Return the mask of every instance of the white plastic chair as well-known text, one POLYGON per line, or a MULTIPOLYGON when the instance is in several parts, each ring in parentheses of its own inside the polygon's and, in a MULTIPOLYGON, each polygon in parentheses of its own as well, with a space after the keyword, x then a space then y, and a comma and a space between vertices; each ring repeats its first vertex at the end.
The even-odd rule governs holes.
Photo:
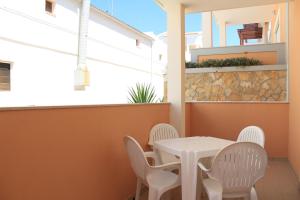
MULTIPOLYGON (((148 144, 153 147, 155 141, 163 140, 166 139, 179 138, 179 135, 177 131, 172 125, 165 123, 161 123, 152 127, 152 128, 149 135, 149 140, 148 144)), ((159 151, 158 153, 159 159, 162 164, 164 164, 172 162, 179 162, 179 159, 172 155, 165 152, 159 151)))
POLYGON ((255 190, 254 185, 258 180, 264 176, 266 170, 267 164, 267 155, 265 150, 260 145, 250 142, 240 142, 228 146, 219 152, 213 160, 211 169, 207 169, 202 163, 199 163, 199 167, 205 172, 206 172, 209 178, 203 180, 203 185, 207 193, 210 200, 222 200, 222 198, 242 198, 254 200, 258 198, 255 190))
POLYGON ((146 158, 147 156, 151 156, 153 159, 154 154, 149 153, 145 154, 143 150, 136 140, 129 136, 124 137, 124 143, 129 156, 130 162, 133 169, 137 177, 137 184, 135 200, 139 200, 141 191, 142 184, 143 184, 149 187, 149 193, 148 200, 159 200, 162 195, 167 191, 181 185, 180 172, 179 170, 179 175, 176 174, 170 171, 176 169, 180 170, 180 164, 181 163, 171 163, 158 166, 150 166, 146 158))
POLYGON ((256 143, 264 147, 265 142, 265 138, 264 131, 260 128, 256 126, 249 126, 245 128, 240 132, 240 133, 238 137, 237 142, 251 142, 256 143))

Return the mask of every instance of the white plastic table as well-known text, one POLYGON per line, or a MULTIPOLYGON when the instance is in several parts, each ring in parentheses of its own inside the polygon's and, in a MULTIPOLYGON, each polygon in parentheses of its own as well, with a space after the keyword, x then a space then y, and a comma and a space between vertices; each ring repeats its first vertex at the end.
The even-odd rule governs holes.
POLYGON ((197 172, 198 162, 200 158, 207 157, 211 157, 217 154, 218 151, 229 145, 234 143, 234 141, 211 137, 200 136, 198 137, 192 137, 180 138, 164 140, 156 141, 154 144, 154 150, 158 150, 166 152, 180 157, 181 161, 181 168, 182 190, 182 200, 196 200, 197 184, 197 172))

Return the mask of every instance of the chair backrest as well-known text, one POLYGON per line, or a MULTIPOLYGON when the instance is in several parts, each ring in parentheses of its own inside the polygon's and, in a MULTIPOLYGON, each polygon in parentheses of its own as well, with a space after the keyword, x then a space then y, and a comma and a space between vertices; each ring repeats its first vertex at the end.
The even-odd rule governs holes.
POLYGON ((267 155, 265 150, 259 145, 255 143, 249 142, 240 142, 233 144, 226 147, 217 154, 212 163, 211 171, 209 175, 210 177, 219 181, 222 185, 224 194, 241 194, 250 193, 251 189, 258 179, 264 176, 267 165, 267 155))
POLYGON ((239 142, 251 142, 256 143, 264 147, 265 142, 265 138, 264 131, 260 128, 256 126, 249 126, 245 128, 240 132, 240 133, 237 140, 239 142))
POLYGON ((152 146, 153 146, 154 142, 157 141, 165 139, 178 138, 179 136, 178 132, 177 131, 172 125, 165 123, 161 123, 152 127, 151 132, 150 130, 149 140, 148 144, 152 146))
POLYGON ((145 158, 143 149, 141 147, 137 141, 132 137, 128 136, 126 136, 125 138, 124 136, 124 141, 125 147, 128 153, 131 166, 137 177, 142 178, 140 179, 145 180, 146 172, 147 172, 147 168, 149 168, 149 165, 146 158, 145 158))
MULTIPOLYGON (((165 123, 161 123, 156 125, 151 129, 149 137, 149 141, 148 144, 152 146, 153 146, 154 142, 157 141, 165 139, 179 138, 179 135, 177 131, 172 125, 165 123)), ((160 161, 162 164, 174 162, 178 162, 178 159, 173 155, 169 154, 165 152, 159 151, 159 157, 160 161)))

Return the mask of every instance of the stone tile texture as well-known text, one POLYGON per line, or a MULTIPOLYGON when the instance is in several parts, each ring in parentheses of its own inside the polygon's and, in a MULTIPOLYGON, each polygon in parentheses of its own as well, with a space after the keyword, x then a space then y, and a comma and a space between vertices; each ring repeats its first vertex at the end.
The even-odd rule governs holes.
MULTIPOLYGON (((267 101, 286 101, 287 95, 287 75, 286 70, 277 71, 255 71, 247 72, 243 71, 225 72, 193 73, 189 73, 185 75, 185 95, 186 101, 267 101)), ((165 82, 165 99, 166 101, 167 87, 167 82, 165 82)))

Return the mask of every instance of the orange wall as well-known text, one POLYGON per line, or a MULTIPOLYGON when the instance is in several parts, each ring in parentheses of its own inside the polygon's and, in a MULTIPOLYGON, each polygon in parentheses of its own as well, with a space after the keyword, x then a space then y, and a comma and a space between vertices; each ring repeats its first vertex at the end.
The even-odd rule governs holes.
POLYGON ((246 57, 251 59, 253 59, 251 58, 260 60, 263 64, 268 65, 273 65, 277 64, 278 56, 276 51, 266 51, 262 52, 248 52, 240 53, 224 54, 206 55, 202 55, 198 57, 198 61, 199 63, 209 59, 224 59, 229 58, 246 57))
POLYGON ((288 104, 259 104, 253 103, 249 104, 245 103, 191 103, 191 125, 190 130, 192 136, 201 135, 212 136, 234 140, 236 140, 239 133, 243 128, 249 125, 256 125, 264 129, 266 138, 266 147, 269 157, 287 157, 288 151, 288 138, 289 124, 288 120, 289 114, 288 115, 289 108, 288 104))
POLYGON ((7 200, 122 200, 135 192, 135 179, 123 146, 122 138, 127 134, 136 137, 143 145, 147 143, 149 130, 156 123, 169 121, 169 104, 159 104, 157 105, 140 105, 106 106, 75 108, 32 110, 0 111, 0 161, 0 200, 7 200))
POLYGON ((290 83, 290 90, 289 88, 290 96, 290 124, 289 147, 289 159, 294 169, 298 176, 300 182, 300 121, 299 123, 300 117, 300 77, 299 79, 300 71, 300 25, 299 21, 300 17, 300 0, 294 0, 296 1, 291 1, 290 6, 291 4, 290 11, 290 29, 289 34, 290 32, 290 67, 289 65, 290 75, 289 79, 290 83))
MULTIPOLYGON (((0 157, 1 161, 0 168, 0 199, 7 200, 70 200, 97 200, 102 199, 121 200, 133 194, 135 189, 135 177, 130 167, 126 153, 123 147, 122 138, 127 134, 135 137, 146 147, 150 128, 155 124, 169 121, 169 104, 158 104, 156 105, 136 105, 83 107, 0 111, 0 157)), ((288 104, 204 103, 187 103, 186 108, 187 135, 207 135, 235 140, 240 130, 247 125, 257 125, 263 128, 266 134, 266 149, 271 157, 287 157, 288 111, 288 104)))

